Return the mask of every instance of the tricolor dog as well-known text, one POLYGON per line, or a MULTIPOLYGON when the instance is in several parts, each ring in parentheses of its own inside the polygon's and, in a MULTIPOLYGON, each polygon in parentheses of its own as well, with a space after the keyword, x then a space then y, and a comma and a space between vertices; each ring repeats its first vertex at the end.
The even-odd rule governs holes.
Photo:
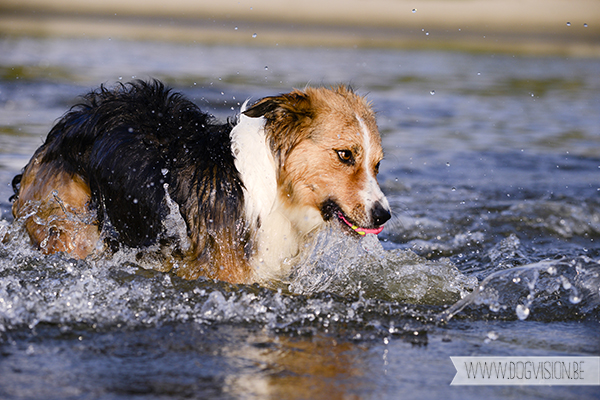
POLYGON ((157 252, 167 267, 186 279, 202 276, 237 283, 264 281, 285 275, 284 260, 295 256, 318 229, 328 223, 338 223, 352 235, 378 234, 390 216, 389 205, 377 182, 378 167, 383 156, 375 115, 367 101, 344 86, 332 88, 309 88, 262 99, 251 105, 244 104, 238 117, 226 123, 219 123, 181 95, 165 88, 159 81, 136 81, 111 88, 101 87, 87 95, 58 121, 24 169, 13 181, 15 191, 13 211, 16 220, 22 222, 33 243, 45 254, 64 252, 75 258, 83 258, 123 246, 157 252))

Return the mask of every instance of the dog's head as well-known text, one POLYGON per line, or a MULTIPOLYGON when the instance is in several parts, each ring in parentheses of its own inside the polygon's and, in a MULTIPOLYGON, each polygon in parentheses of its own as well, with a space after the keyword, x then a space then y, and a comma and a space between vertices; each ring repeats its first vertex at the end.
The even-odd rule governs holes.
POLYGON ((318 212, 321 222, 334 219, 360 234, 381 232, 384 223, 391 217, 388 203, 377 182, 379 164, 383 157, 380 137, 375 119, 375 115, 367 101, 346 87, 341 86, 333 89, 319 88, 308 88, 303 91, 296 90, 288 94, 262 99, 243 113, 251 118, 264 117, 266 136, 277 166, 277 184, 280 197, 292 214, 294 209, 311 209, 318 212))

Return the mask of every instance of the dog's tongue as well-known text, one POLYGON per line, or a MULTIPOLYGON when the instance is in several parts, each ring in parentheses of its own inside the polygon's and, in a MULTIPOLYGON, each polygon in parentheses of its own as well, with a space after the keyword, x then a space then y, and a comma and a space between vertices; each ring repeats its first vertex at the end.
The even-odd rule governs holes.
POLYGON ((342 213, 338 213, 339 218, 345 223, 352 229, 360 235, 363 236, 367 234, 373 234, 377 235, 377 234, 381 233, 384 227, 382 226, 375 228, 362 228, 352 224, 346 219, 342 213))

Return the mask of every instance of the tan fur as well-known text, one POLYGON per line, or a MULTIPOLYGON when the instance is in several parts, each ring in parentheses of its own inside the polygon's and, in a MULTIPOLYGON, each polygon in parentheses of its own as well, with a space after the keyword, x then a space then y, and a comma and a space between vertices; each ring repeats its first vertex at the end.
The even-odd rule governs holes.
POLYGON ((89 187, 79 175, 66 172, 51 164, 39 164, 40 154, 30 162, 23 174, 19 195, 12 208, 16 220, 24 218, 25 227, 33 243, 45 254, 50 254, 58 252, 65 252, 77 258, 84 258, 94 251, 99 242, 99 234, 97 222, 94 215, 88 209, 91 193, 89 187))
POLYGON ((194 244, 191 250, 186 254, 182 260, 170 259, 174 263, 178 263, 177 275, 188 280, 196 279, 202 276, 232 283, 249 283, 251 275, 251 267, 248 261, 240 251, 238 246, 236 246, 236 237, 230 231, 226 231, 211 235, 208 239, 216 242, 217 251, 213 252, 210 260, 199 258, 198 247, 194 244))

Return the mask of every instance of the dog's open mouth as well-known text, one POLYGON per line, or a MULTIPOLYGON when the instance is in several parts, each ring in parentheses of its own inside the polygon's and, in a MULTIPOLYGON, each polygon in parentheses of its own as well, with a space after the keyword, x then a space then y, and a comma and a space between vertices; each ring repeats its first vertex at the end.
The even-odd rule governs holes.
POLYGON ((353 230, 360 235, 363 236, 367 234, 373 234, 377 235, 377 234, 381 233, 384 228, 384 226, 383 225, 375 228, 365 228, 359 227, 349 222, 341 212, 338 212, 337 217, 347 225, 353 230))
POLYGON ((322 204, 321 208, 321 212, 324 220, 328 221, 334 218, 338 219, 342 225, 346 226, 359 235, 364 236, 367 234, 374 234, 376 235, 382 232, 384 226, 382 225, 370 228, 360 227, 355 224, 345 216, 341 209, 334 200, 330 199, 322 204))

